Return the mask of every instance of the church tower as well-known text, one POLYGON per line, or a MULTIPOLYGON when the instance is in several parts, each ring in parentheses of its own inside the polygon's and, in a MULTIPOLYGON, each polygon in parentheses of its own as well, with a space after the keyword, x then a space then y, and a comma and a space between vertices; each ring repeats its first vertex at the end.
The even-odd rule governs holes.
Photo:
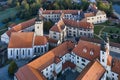
POLYGON ((109 54, 109 39, 107 33, 105 33, 104 38, 104 42, 103 40, 101 44, 100 57, 100 61, 102 65, 106 68, 107 66, 107 61, 109 54))
POLYGON ((43 20, 39 15, 39 13, 35 21, 35 35, 38 36, 43 36, 43 20))

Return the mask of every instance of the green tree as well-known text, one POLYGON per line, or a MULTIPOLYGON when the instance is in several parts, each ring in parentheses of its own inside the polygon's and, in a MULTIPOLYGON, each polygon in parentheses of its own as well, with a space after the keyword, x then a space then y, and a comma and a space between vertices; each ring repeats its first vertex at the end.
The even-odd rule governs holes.
POLYGON ((8 71, 9 75, 13 76, 16 71, 17 71, 18 67, 16 63, 14 62, 16 61, 12 61, 9 66, 8 69, 8 71))
POLYGON ((54 25, 53 24, 51 21, 47 21, 45 22, 44 23, 44 32, 47 32, 48 33, 50 28, 54 25))

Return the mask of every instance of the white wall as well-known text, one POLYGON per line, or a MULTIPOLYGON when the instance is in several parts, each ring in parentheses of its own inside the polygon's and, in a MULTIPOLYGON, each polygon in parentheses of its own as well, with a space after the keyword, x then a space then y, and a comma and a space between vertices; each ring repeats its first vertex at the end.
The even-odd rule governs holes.
POLYGON ((25 59, 32 58, 34 54, 33 53, 33 49, 31 48, 8 48, 8 59, 25 59))
POLYGON ((107 20, 106 15, 106 14, 102 15, 98 15, 91 17, 87 17, 87 22, 89 22, 95 24, 102 23, 106 21, 107 20))
POLYGON ((43 54, 43 53, 47 52, 49 47, 48 46, 49 44, 48 43, 44 45, 34 46, 33 45, 34 51, 34 53, 37 55, 43 54))
POLYGON ((9 43, 9 36, 5 33, 1 35, 1 40, 2 42, 9 43))

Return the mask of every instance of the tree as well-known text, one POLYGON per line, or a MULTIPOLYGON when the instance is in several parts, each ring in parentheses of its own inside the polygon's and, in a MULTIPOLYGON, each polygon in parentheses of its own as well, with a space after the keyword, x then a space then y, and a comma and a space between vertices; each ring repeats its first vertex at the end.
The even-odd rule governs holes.
POLYGON ((44 32, 47 32, 48 33, 50 28, 53 26, 53 23, 49 21, 45 21, 47 22, 44 22, 44 32))
POLYGON ((8 72, 10 76, 13 76, 16 71, 17 71, 18 67, 16 63, 14 62, 16 61, 12 61, 9 66, 8 68, 8 72))
POLYGON ((112 3, 106 4, 101 1, 97 1, 97 3, 98 9, 102 10, 106 12, 107 16, 111 16, 113 10, 112 5, 112 3))
POLYGON ((83 10, 84 11, 88 9, 90 3, 86 0, 81 0, 81 4, 82 2, 81 7, 83 10))

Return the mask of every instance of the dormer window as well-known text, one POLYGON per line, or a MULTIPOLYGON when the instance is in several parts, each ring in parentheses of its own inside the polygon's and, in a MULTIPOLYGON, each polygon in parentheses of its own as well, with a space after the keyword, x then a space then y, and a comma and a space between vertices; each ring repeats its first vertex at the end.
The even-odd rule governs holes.
POLYGON ((90 55, 94 55, 94 53, 92 49, 90 52, 90 55))
POLYGON ((86 47, 85 49, 84 47, 83 52, 86 53, 87 51, 86 47))

